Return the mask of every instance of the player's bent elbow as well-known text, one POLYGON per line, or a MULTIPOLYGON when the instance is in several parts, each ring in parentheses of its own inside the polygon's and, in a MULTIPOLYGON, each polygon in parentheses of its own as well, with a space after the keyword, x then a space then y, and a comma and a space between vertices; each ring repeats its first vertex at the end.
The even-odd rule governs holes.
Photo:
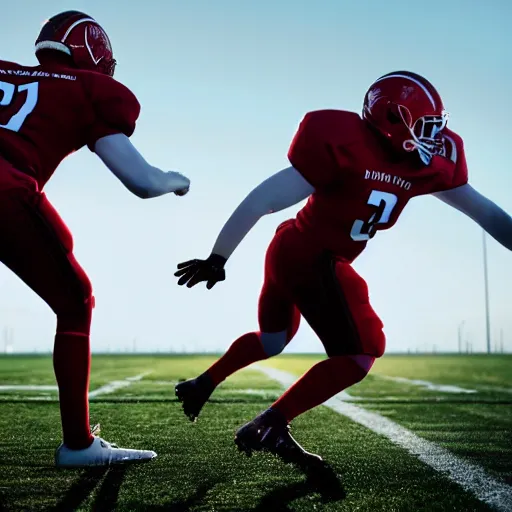
POLYGON ((138 189, 135 193, 135 195, 141 199, 150 199, 158 197, 168 192, 164 192, 160 190, 156 190, 150 187, 146 188, 144 188, 138 189))
POLYGON ((133 180, 125 184, 133 194, 142 199, 149 199, 157 197, 169 192, 168 188, 162 182, 162 177, 165 173, 157 169, 148 166, 134 175, 137 176, 137 181, 133 180))
POLYGON ((157 188, 150 186, 146 187, 138 188, 134 191, 132 191, 135 195, 141 199, 150 199, 154 198, 159 197, 165 194, 170 193, 170 191, 166 189, 157 188))
POLYGON ((125 187, 133 194, 137 197, 141 199, 148 199, 152 197, 151 190, 147 187, 142 186, 131 184, 133 183, 124 183, 125 187))
POLYGON ((152 197, 148 190, 144 190, 135 192, 134 193, 138 198, 143 199, 149 199, 152 197))

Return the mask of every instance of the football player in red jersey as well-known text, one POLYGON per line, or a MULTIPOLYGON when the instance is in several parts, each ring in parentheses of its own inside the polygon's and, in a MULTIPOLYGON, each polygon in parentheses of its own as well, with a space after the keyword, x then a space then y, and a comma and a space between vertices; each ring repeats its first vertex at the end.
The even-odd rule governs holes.
POLYGON ((208 289, 225 278, 224 265, 240 242, 261 216, 288 208, 309 196, 308 202, 295 218, 280 225, 267 251, 264 282, 259 301, 259 331, 245 334, 235 341, 224 355, 200 376, 176 385, 176 393, 187 416, 194 421, 216 386, 237 370, 257 361, 279 354, 296 334, 301 314, 323 342, 328 358, 313 366, 268 409, 237 431, 235 440, 239 448, 249 454, 254 450, 269 450, 285 460, 307 465, 321 463, 321 458, 304 450, 289 434, 289 421, 365 378, 376 358, 383 355, 385 347, 383 324, 370 304, 367 286, 351 265, 377 231, 393 227, 409 199, 430 193, 469 216, 505 247, 512 250, 512 218, 469 185, 462 138, 446 127, 447 117, 440 95, 429 81, 413 72, 399 71, 382 76, 371 85, 365 97, 362 117, 355 113, 337 110, 314 111, 305 116, 291 144, 288 155, 291 165, 263 182, 248 195, 224 225, 208 259, 187 261, 178 265, 178 284, 191 287, 204 280, 208 289))
POLYGON ((140 110, 140 105, 131 91, 113 78, 115 64, 109 39, 102 27, 87 14, 69 10, 46 21, 37 39, 35 49, 40 65, 32 67, 0 60, 0 261, 14 272, 45 301, 56 314, 57 322, 53 359, 55 373, 58 385, 63 433, 63 442, 56 452, 55 461, 58 467, 99 466, 122 462, 150 460, 157 455, 152 451, 120 449, 98 437, 89 425, 88 394, 90 363, 90 324, 94 300, 90 280, 73 255, 73 241, 70 232, 43 192, 43 188, 61 161, 68 155, 88 145, 131 192, 142 198, 150 198, 173 192, 178 195, 187 194, 190 180, 175 172, 164 172, 148 164, 130 142, 140 110))

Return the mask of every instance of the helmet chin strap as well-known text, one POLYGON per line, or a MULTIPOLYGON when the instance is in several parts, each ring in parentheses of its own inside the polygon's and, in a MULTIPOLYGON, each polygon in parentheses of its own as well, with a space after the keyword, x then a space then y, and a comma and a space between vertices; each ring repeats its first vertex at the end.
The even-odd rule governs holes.
POLYGON ((429 165, 433 156, 439 152, 435 151, 424 142, 420 142, 416 140, 410 139, 403 142, 403 147, 405 151, 410 152, 417 150, 419 154, 420 158, 424 165, 429 165))
POLYGON ((411 117, 407 108, 400 105, 398 109, 401 117, 409 132, 412 138, 408 139, 403 142, 403 149, 408 152, 418 151, 420 158, 424 165, 429 165, 433 156, 442 153, 444 145, 442 139, 436 137, 446 126, 448 119, 448 113, 444 111, 442 116, 424 116, 416 120, 413 126, 406 119, 406 113, 409 120, 411 117), (406 110, 403 113, 402 109, 406 110))

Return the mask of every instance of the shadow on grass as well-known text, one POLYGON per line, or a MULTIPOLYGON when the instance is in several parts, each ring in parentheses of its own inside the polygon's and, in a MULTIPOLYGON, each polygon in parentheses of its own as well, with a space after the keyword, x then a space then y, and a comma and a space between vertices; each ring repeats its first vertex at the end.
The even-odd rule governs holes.
POLYGON ((93 508, 94 512, 104 512, 116 510, 119 493, 121 486, 126 474, 127 466, 113 466, 107 473, 97 494, 93 508))
POLYGON ((189 512, 191 508, 200 504, 210 490, 223 480, 217 479, 210 479, 198 487, 188 498, 181 500, 174 500, 174 501, 157 505, 148 505, 144 503, 132 501, 126 504, 126 510, 143 510, 149 512, 189 512))
POLYGON ((66 493, 59 502, 53 509, 56 512, 67 512, 76 510, 87 500, 99 483, 103 480, 92 507, 96 511, 112 511, 116 509, 119 492, 127 470, 128 466, 120 465, 109 469, 104 467, 87 469, 70 487, 66 493))
POLYGON ((261 499, 257 507, 253 509, 253 512, 281 512, 290 511, 289 505, 295 500, 301 498, 314 494, 319 494, 322 503, 329 503, 342 501, 346 497, 346 493, 342 485, 340 478, 331 466, 325 465, 323 468, 307 473, 305 480, 278 488, 273 490, 261 499))

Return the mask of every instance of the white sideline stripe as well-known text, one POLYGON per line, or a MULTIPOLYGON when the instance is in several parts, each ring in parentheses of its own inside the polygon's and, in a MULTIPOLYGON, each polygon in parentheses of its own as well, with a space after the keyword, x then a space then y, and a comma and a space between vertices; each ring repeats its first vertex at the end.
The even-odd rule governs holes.
MULTIPOLYGON (((465 490, 472 493, 481 501, 501 512, 510 512, 512 508, 512 487, 489 476, 482 468, 464 460, 432 442, 421 438, 407 429, 376 413, 368 411, 358 406, 347 403, 335 396, 323 404, 374 432, 387 438, 410 453, 435 470, 446 474, 453 481, 457 483, 465 490)), ((279 382, 285 387, 290 385, 298 379, 287 372, 259 365, 256 367, 268 377, 279 382)))
POLYGON ((477 390, 473 389, 462 388, 457 386, 451 385, 447 385, 435 384, 431 382, 427 381, 414 379, 414 380, 401 377, 395 377, 377 374, 373 374, 373 376, 384 379, 416 386, 423 387, 424 389, 446 393, 465 393, 469 394, 478 392, 477 390))
POLYGON ((0 391, 58 391, 58 387, 50 385, 0 385, 0 391))
POLYGON ((89 391, 89 398, 93 398, 99 395, 111 393, 119 389, 130 386, 134 382, 140 381, 146 376, 152 372, 146 372, 132 377, 125 378, 124 380, 119 380, 113 381, 93 391, 89 391))

